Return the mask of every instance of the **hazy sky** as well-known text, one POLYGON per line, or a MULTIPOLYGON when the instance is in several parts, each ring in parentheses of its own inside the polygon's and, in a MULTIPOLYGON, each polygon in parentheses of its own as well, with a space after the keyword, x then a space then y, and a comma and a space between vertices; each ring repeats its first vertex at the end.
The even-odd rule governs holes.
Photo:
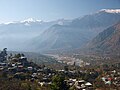
POLYGON ((5 22, 14 21, 23 20, 27 18, 34 18, 47 21, 63 18, 65 18, 67 19, 79 17, 83 15, 95 12, 101 9, 116 8, 120 8, 120 0, 0 0, 0 23, 5 22))

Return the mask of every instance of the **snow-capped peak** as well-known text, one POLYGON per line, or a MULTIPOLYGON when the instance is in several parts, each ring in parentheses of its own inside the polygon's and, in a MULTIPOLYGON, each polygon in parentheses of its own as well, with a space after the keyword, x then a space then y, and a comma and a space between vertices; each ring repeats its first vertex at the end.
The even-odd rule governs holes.
POLYGON ((29 26, 31 22, 32 23, 33 22, 34 23, 36 22, 41 23, 44 21, 35 19, 31 18, 28 18, 28 19, 21 21, 13 21, 2 23, 1 24, 9 25, 10 24, 17 24, 22 23, 27 26, 29 26))
POLYGON ((4 23, 2 23, 6 25, 11 24, 18 23, 14 21, 12 22, 13 21, 4 23))
POLYGON ((28 18, 28 19, 21 21, 21 23, 28 22, 28 23, 33 22, 42 22, 42 20, 36 20, 32 18, 28 18))
POLYGON ((100 10, 100 12, 113 13, 120 13, 120 9, 104 9, 100 10))

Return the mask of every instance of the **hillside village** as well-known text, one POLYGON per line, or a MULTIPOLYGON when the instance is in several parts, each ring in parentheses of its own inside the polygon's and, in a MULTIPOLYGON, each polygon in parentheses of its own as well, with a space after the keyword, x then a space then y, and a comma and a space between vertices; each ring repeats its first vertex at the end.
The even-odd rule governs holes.
MULTIPOLYGON (((109 90, 111 88, 117 90, 119 90, 120 88, 120 63, 119 63, 112 65, 103 65, 99 67, 89 68, 81 67, 73 65, 68 65, 64 66, 64 69, 57 70, 54 68, 55 69, 51 69, 47 67, 44 65, 37 65, 36 63, 28 61, 24 54, 20 54, 11 55, 13 54, 8 55, 7 52, 7 48, 5 48, 0 54, 0 80, 6 82, 3 80, 6 80, 8 82, 12 82, 12 80, 19 80, 21 86, 24 82, 25 86, 24 87, 20 86, 20 87, 24 88, 21 90, 109 90), (36 86, 33 88, 32 84, 36 86), (32 89, 29 89, 30 87, 32 89), (107 89, 108 87, 109 89, 107 89), (29 85, 29 88, 28 87, 29 85), (24 89, 25 88, 27 89, 24 89)), ((8 86, 3 90, 11 90, 8 86)), ((1 86, 0 89, 5 88, 1 86)), ((1 82, 0 85, 2 84, 1 82)), ((18 89, 13 89, 16 90, 18 89)), ((11 85, 10 87, 12 87, 11 85)))
POLYGON ((120 0, 0 0, 0 90, 120 90, 120 0))

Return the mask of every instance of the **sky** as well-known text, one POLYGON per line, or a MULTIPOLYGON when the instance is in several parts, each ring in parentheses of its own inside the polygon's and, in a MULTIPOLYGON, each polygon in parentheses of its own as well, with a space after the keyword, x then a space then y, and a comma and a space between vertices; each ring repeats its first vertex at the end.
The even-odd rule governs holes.
POLYGON ((75 18, 88 14, 96 12, 102 9, 120 9, 120 0, 0 0, 0 23, 2 23, 14 21, 20 21, 29 18, 39 19, 45 21, 49 21, 59 19, 65 18, 66 19, 71 19, 75 18))

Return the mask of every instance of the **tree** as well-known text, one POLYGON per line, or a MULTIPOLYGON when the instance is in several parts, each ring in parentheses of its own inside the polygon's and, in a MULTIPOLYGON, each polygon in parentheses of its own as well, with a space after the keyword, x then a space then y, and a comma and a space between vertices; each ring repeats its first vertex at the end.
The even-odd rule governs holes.
POLYGON ((84 77, 84 80, 88 81, 89 77, 90 79, 90 74, 88 73, 86 73, 84 77))
POLYGON ((69 90, 67 85, 65 81, 64 82, 65 78, 59 75, 57 75, 53 77, 52 80, 51 90, 69 90))
POLYGON ((21 56, 24 57, 25 56, 22 52, 21 56))
POLYGON ((4 48, 3 51, 0 52, 0 61, 2 62, 7 60, 7 48, 4 48))
POLYGON ((68 66, 64 66, 64 70, 67 71, 68 71, 68 66))
POLYGON ((16 53, 14 57, 16 58, 20 58, 21 56, 21 54, 19 52, 17 55, 16 53))

